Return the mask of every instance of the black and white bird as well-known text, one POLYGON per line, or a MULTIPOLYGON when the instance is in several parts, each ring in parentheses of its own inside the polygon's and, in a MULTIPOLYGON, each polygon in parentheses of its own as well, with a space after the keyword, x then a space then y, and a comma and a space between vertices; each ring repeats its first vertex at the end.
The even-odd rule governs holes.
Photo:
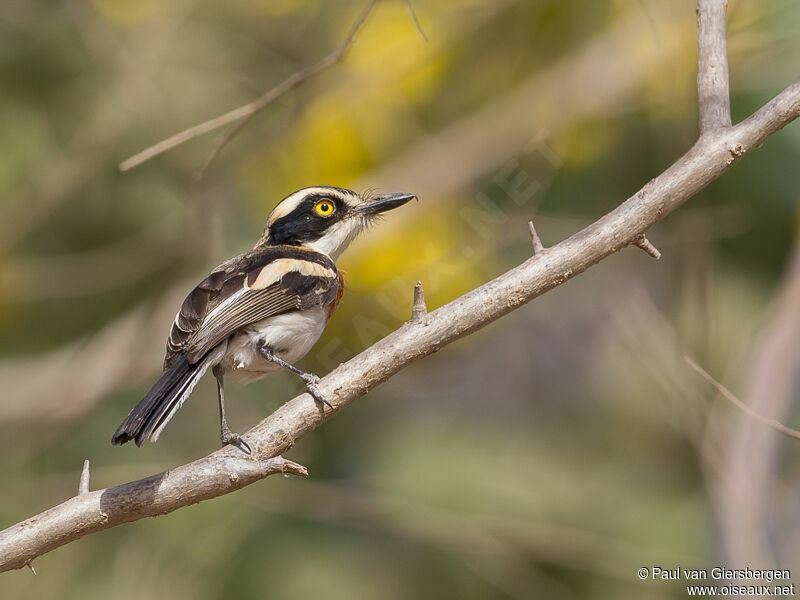
POLYGON ((351 190, 321 186, 302 189, 283 199, 269 215, 264 231, 254 248, 221 264, 187 296, 176 316, 167 341, 164 374, 121 424, 112 437, 112 444, 118 445, 133 439, 139 447, 147 440, 156 441, 169 421, 189 396, 199 380, 210 367, 217 381, 222 444, 233 444, 248 454, 252 450, 241 437, 229 429, 225 414, 223 378, 229 371, 251 382, 283 368, 301 377, 315 400, 329 405, 317 387, 318 377, 294 366, 316 343, 339 302, 344 288, 344 279, 334 263, 347 246, 383 212, 401 206, 416 197, 412 194, 392 194, 363 198, 351 190))

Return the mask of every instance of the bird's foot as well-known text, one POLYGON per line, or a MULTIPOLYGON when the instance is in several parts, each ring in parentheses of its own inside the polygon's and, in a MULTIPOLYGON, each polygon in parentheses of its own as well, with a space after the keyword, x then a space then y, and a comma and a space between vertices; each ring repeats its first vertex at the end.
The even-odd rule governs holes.
POLYGON ((252 455, 252 448, 247 443, 240 435, 232 432, 227 427, 221 430, 220 438, 223 446, 227 445, 231 445, 237 448, 247 455, 252 455))
POLYGON ((301 376, 305 383, 308 391, 317 402, 323 403, 333 410, 333 407, 329 401, 324 397, 317 384, 321 381, 319 377, 312 373, 306 373, 301 376))

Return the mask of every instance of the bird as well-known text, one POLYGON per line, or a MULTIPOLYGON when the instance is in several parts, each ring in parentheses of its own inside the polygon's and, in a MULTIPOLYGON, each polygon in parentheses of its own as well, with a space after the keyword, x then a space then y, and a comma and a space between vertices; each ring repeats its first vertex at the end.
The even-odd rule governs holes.
POLYGON ((114 446, 133 440, 138 447, 148 440, 155 442, 171 419, 191 394, 196 384, 210 368, 216 380, 222 445, 235 446, 247 455, 253 450, 242 436, 230 430, 225 414, 224 377, 228 372, 250 383, 284 368, 300 377, 315 400, 332 408, 318 388, 319 376, 296 367, 294 363, 306 355, 317 341, 338 305, 344 290, 344 279, 335 262, 353 240, 387 211, 399 207, 417 197, 413 194, 360 195, 350 190, 331 186, 315 186, 299 190, 282 199, 270 213, 262 234, 253 248, 220 264, 187 295, 176 315, 167 340, 163 375, 120 424, 110 440, 114 446))

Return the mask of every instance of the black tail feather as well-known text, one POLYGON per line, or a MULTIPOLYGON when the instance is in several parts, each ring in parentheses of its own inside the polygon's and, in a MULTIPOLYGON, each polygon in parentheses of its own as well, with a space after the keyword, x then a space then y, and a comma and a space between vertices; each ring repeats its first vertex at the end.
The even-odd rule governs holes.
POLYGON ((138 404, 131 411, 112 436, 111 443, 115 445, 121 445, 133 439, 138 447, 149 438, 155 428, 162 422, 164 417, 169 415, 186 390, 193 382, 200 369, 205 370, 201 361, 193 365, 189 363, 186 357, 182 356, 171 366, 138 404))

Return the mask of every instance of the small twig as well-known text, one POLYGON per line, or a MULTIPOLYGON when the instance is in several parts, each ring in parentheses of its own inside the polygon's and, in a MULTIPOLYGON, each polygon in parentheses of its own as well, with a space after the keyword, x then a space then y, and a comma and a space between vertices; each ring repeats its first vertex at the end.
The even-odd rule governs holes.
POLYGON ((641 249, 656 260, 660 259, 661 255, 660 251, 648 240, 644 234, 636 238, 632 243, 641 249))
POLYGON ((25 564, 30 570, 34 576, 38 574, 37 573, 33 565, 31 560, 27 560, 25 564))
MULTIPOLYGON (((344 41, 335 50, 313 65, 295 72, 286 79, 255 100, 234 109, 224 114, 189 128, 151 146, 122 162, 118 167, 123 171, 129 170, 195 137, 240 120, 248 121, 255 114, 283 95, 302 84, 318 73, 340 62, 372 10, 379 0, 370 0, 354 23, 344 41)), ((241 125, 231 129, 220 141, 214 149, 210 158, 206 160, 203 168, 206 168, 213 158, 241 127, 241 125)))
POLYGON ((78 493, 79 495, 89 493, 90 489, 90 461, 86 459, 83 464, 82 472, 80 477, 79 484, 78 493))
POLYGON ((731 126, 728 60, 727 56, 726 23, 727 0, 697 0, 698 47, 698 73, 697 78, 699 113, 699 126, 701 134, 712 130, 731 126))
POLYGON ((533 254, 535 255, 541 252, 545 249, 536 231, 532 220, 527 223, 529 228, 533 250, 533 254))
POLYGON ((427 310, 422 283, 419 280, 414 287, 414 291, 411 321, 413 323, 418 323, 422 321, 427 312, 427 310))
POLYGON ((419 21, 418 17, 414 8, 411 0, 406 0, 406 4, 411 17, 416 28, 419 34, 423 41, 427 43, 429 40, 419 21))
POLYGON ((723 396, 753 419, 763 424, 788 437, 800 440, 800 431, 788 427, 776 420, 765 417, 757 413, 748 405, 737 397, 701 367, 694 362, 690 357, 684 356, 685 361, 723 396))

